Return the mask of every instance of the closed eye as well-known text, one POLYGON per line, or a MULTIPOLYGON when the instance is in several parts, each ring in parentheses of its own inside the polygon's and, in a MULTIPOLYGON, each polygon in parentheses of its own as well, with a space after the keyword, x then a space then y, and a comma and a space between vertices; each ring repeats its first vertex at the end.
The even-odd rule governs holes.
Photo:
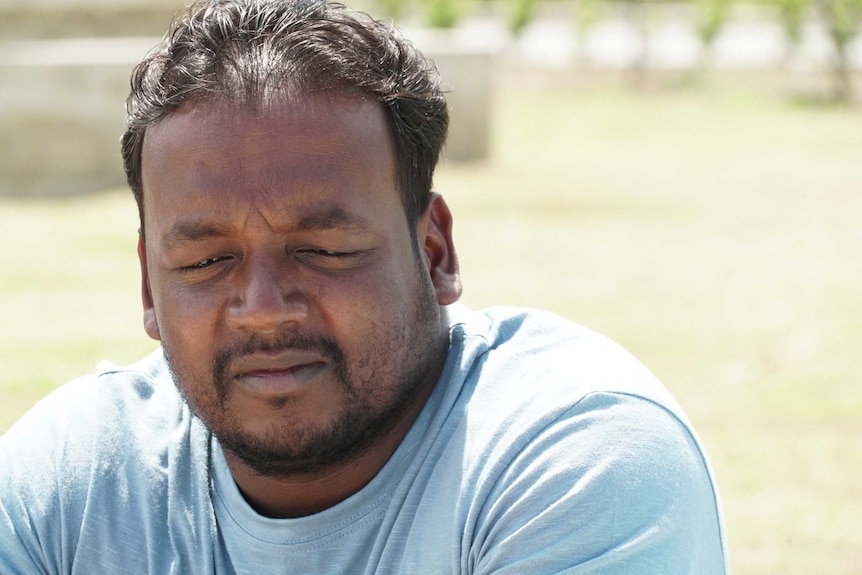
POLYGON ((225 256, 218 256, 216 257, 208 258, 194 263, 190 265, 181 267, 180 269, 186 271, 192 271, 197 270, 204 269, 220 262, 224 261, 229 258, 225 256))
POLYGON ((342 252, 330 250, 308 250, 317 255, 328 257, 339 258, 345 258, 350 257, 356 255, 357 252, 342 252))
POLYGON ((360 265, 363 260, 362 256, 368 253, 367 250, 362 250, 344 251, 315 248, 303 248, 295 251, 294 253, 298 260, 304 262, 308 265, 323 270, 329 270, 333 271, 350 269, 360 265))
POLYGON ((356 251, 342 251, 322 249, 312 248, 298 249, 296 253, 300 255, 306 255, 320 257, 339 259, 349 258, 357 255, 362 252, 356 251))

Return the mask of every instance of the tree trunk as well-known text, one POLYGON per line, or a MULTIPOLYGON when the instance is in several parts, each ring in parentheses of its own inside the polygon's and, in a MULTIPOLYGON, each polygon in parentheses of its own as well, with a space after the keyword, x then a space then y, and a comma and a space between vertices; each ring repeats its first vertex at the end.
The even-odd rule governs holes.
POLYGON ((850 102, 853 96, 851 72, 847 55, 846 45, 836 45, 837 53, 833 70, 833 99, 839 102, 850 102))
POLYGON ((649 78, 649 22, 647 4, 645 0, 630 0, 626 5, 626 14, 638 41, 637 53, 632 59, 629 69, 629 79, 632 85, 638 88, 643 88, 647 86, 649 78))

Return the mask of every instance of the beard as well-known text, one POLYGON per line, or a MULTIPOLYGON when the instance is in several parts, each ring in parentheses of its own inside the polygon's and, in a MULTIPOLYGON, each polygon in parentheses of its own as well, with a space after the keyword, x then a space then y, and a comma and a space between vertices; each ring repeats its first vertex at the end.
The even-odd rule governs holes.
POLYGON ((233 454, 261 476, 280 477, 321 472, 354 458, 366 451, 393 428, 426 387, 434 384, 446 355, 448 339, 441 336, 441 314, 432 285, 427 279, 420 283, 407 314, 402 314, 387 331, 369 334, 364 352, 352 358, 331 338, 294 329, 284 331, 267 338, 254 334, 215 351, 208 376, 216 397, 188 393, 186 382, 199 387, 201 379, 163 342, 165 356, 176 386, 192 411, 216 437, 224 450, 233 454), (298 425, 290 419, 291 398, 281 398, 270 401, 271 407, 283 414, 284 420, 258 432, 250 432, 246 421, 230 409, 231 383, 227 377, 231 365, 244 356, 261 352, 275 352, 288 349, 312 351, 327 359, 341 396, 332 400, 340 405, 329 418, 314 425, 298 425))

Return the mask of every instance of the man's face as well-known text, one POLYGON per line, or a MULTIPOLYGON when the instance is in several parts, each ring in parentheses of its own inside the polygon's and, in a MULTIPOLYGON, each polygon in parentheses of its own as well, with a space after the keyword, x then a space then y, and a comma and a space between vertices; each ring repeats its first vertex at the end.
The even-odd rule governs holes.
POLYGON ((304 95, 287 100, 259 115, 225 103, 190 103, 148 129, 142 154, 145 232, 140 245, 146 332, 161 341, 178 387, 194 411, 219 438, 224 448, 263 475, 317 471, 347 460, 372 446, 408 413, 416 414, 439 376, 448 343, 441 305, 453 302, 459 294, 448 210, 438 197, 418 222, 413 241, 396 184, 394 150, 382 108, 357 96, 304 95))

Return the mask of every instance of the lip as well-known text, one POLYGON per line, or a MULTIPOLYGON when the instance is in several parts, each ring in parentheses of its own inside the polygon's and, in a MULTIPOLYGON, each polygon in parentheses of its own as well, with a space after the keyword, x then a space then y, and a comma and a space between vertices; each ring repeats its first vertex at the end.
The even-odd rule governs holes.
POLYGON ((268 397, 283 396, 297 393, 325 370, 329 363, 317 354, 301 351, 286 351, 276 355, 254 354, 240 358, 234 364, 229 372, 230 379, 246 390, 254 394, 268 397))

